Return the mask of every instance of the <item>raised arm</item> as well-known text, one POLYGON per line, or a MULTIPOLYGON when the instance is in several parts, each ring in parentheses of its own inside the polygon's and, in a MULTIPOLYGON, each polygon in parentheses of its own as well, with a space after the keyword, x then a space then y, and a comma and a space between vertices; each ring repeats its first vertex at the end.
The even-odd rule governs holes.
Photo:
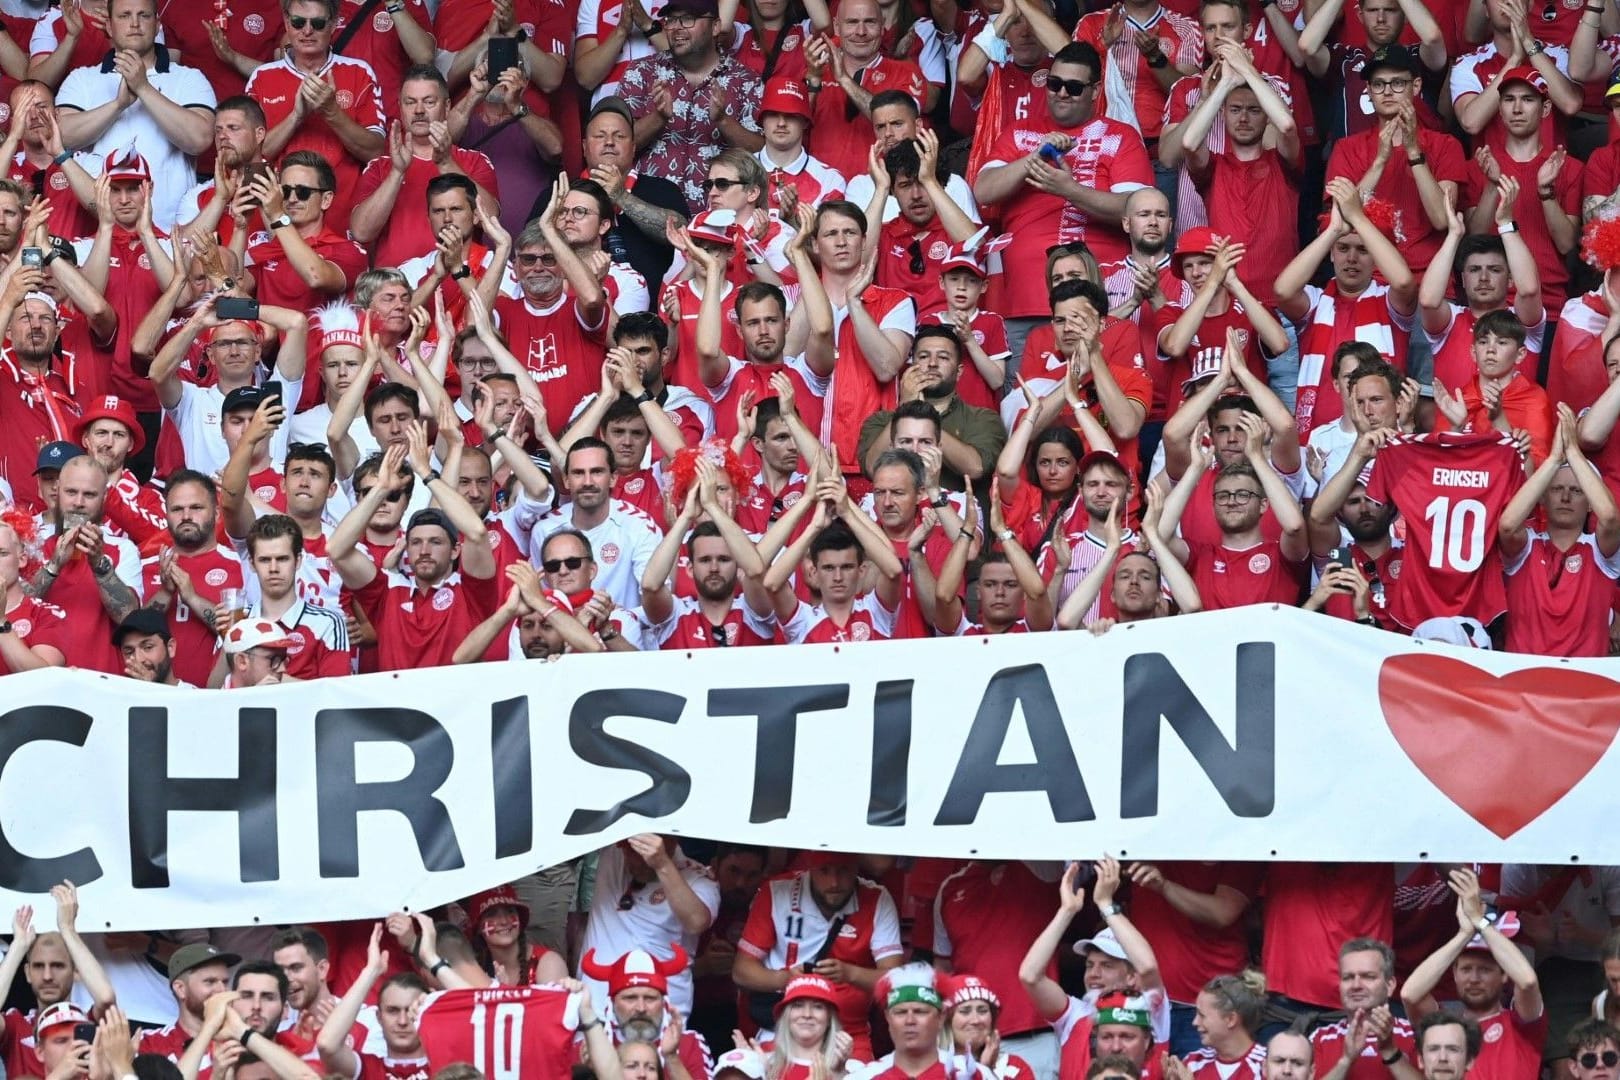
POLYGON ((1079 863, 1069 863, 1060 882, 1059 907, 1048 925, 1030 946, 1019 966, 1019 980, 1044 1020, 1051 1021, 1063 1015, 1069 1005, 1069 996, 1046 972, 1072 921, 1084 906, 1086 895, 1084 890, 1077 887, 1079 863))
POLYGON ((372 989, 387 970, 390 955, 381 949, 383 923, 374 923, 367 949, 367 963, 345 993, 336 1003, 321 1026, 316 1041, 316 1049, 324 1069, 345 1076, 358 1076, 361 1070, 357 1053, 348 1044, 348 1038, 372 989))
POLYGON ((1125 511, 1125 498, 1119 498, 1110 508, 1104 524, 1105 551, 1064 601, 1056 616, 1057 627, 1062 630, 1075 630, 1082 628, 1086 616, 1111 581, 1117 561, 1123 547, 1121 518, 1125 511))
POLYGON ((656 626, 668 620, 674 612, 674 598, 671 582, 675 567, 686 537, 696 521, 699 512, 698 501, 698 485, 693 483, 687 492, 681 509, 649 558, 640 583, 643 610, 648 622, 656 626))
POLYGON ((402 473, 406 457, 406 447, 396 444, 386 449, 377 481, 339 522, 329 539, 328 554, 345 586, 352 591, 362 589, 372 581, 380 571, 368 556, 357 547, 370 521, 389 493, 405 490, 410 475, 402 473))

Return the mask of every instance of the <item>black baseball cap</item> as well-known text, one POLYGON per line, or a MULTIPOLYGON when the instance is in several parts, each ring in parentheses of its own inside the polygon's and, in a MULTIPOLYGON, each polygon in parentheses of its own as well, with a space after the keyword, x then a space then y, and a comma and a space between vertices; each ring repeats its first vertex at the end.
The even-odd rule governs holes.
POLYGON ((119 646, 126 634, 157 635, 167 641, 172 639, 166 616, 162 612, 146 608, 138 608, 130 613, 115 629, 113 635, 113 643, 119 646))
POLYGON ((427 507, 412 514, 405 530, 406 536, 418 526, 438 526, 445 531, 453 543, 459 543, 459 532, 445 512, 437 507, 427 507))
POLYGON ((257 409, 266 396, 262 388, 257 386, 242 386, 231 391, 226 395, 221 413, 226 414, 245 409, 250 410, 257 409))
POLYGON ((1405 46, 1398 44, 1392 44, 1381 47, 1369 55, 1360 66, 1359 73, 1365 80, 1375 71, 1382 70, 1395 71, 1419 77, 1422 73, 1411 50, 1405 46))

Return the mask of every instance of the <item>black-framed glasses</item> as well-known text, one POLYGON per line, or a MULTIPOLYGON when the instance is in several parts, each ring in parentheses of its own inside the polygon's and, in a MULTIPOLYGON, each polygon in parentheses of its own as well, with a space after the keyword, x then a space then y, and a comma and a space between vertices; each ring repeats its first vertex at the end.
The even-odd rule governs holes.
MULTIPOLYGON (((405 489, 397 489, 388 493, 384 496, 385 500, 390 503, 397 503, 404 499, 406 494, 405 489)), ((377 486, 374 484, 363 489, 356 488, 357 495, 363 500, 377 486)))
POLYGON ((569 570, 578 570, 586 561, 586 556, 572 556, 560 558, 542 560, 542 566, 545 572, 555 574, 565 568, 569 570))
POLYGON ((1368 82, 1369 91, 1374 94, 1395 93, 1403 93, 1413 85, 1413 80, 1409 78, 1391 78, 1387 79, 1373 79, 1368 82))
POLYGON ((913 239, 907 249, 909 256, 909 272, 915 277, 923 274, 926 266, 921 243, 919 239, 913 239))
POLYGON ((1620 1052, 1613 1050, 1605 1050, 1601 1054, 1589 1051, 1580 1055, 1578 1059, 1579 1063, 1583 1068, 1590 1069, 1596 1068, 1600 1060, 1604 1067, 1613 1068, 1620 1063, 1620 1052))
POLYGON ((664 25, 679 27, 684 29, 694 27, 700 20, 710 17, 689 12, 680 12, 662 15, 661 21, 664 25))
POLYGON ((725 624, 715 625, 711 624, 711 637, 716 647, 730 647, 729 635, 730 633, 729 627, 725 624))
POLYGON ((324 16, 312 17, 293 15, 288 15, 288 24, 295 30, 303 30, 306 25, 317 31, 322 31, 326 29, 330 22, 329 18, 324 16))
POLYGON ((706 196, 715 190, 724 193, 735 187, 744 185, 742 180, 724 177, 705 178, 700 185, 702 191, 706 196))
POLYGON ((283 184, 280 189, 284 200, 296 200, 302 202, 306 202, 314 196, 326 192, 325 188, 306 185, 291 185, 283 184))
POLYGON ((1263 496, 1262 492, 1251 489, 1241 489, 1228 491, 1218 491, 1214 493, 1214 502, 1223 505, 1246 505, 1253 500, 1263 496))
POLYGON ((634 907, 635 901, 635 887, 632 885, 622 894, 617 904, 617 910, 623 912, 628 912, 634 907))
POLYGON ((519 254, 515 257, 520 267, 532 267, 537 264, 549 267, 557 266, 557 257, 553 254, 519 254))
POLYGON ((1072 98, 1077 98, 1082 96, 1096 85, 1095 81, 1087 81, 1075 79, 1060 79, 1049 76, 1046 83, 1046 88, 1049 93, 1058 94, 1072 98))

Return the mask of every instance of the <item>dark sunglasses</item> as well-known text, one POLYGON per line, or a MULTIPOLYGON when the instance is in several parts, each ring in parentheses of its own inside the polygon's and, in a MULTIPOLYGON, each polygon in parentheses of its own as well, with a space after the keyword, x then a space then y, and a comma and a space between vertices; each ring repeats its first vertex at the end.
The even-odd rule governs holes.
POLYGON ((587 561, 585 556, 573 556, 569 557, 543 560, 542 565, 545 572, 554 574, 566 567, 569 570, 577 570, 587 561))
POLYGON ((914 238, 908 247, 909 261, 909 271, 914 277, 923 274, 925 270, 925 261, 920 240, 914 238))
POLYGON ((1078 98, 1095 86, 1095 82, 1089 82, 1081 80, 1070 80, 1054 78, 1049 76, 1046 83, 1046 89, 1051 93, 1064 95, 1073 98, 1078 98))
POLYGON ((702 192, 706 195, 717 189, 723 193, 743 184, 742 180, 720 177, 704 179, 700 185, 702 192))
POLYGON ((280 189, 284 200, 296 199, 301 202, 306 202, 314 196, 329 190, 324 188, 304 185, 291 185, 283 184, 280 189))
POLYGON ((553 267, 558 263, 555 254, 520 254, 515 257, 520 266, 531 267, 537 263, 549 267, 553 267))
POLYGON ((1593 1052, 1582 1053, 1578 1059, 1579 1063, 1583 1068, 1590 1069, 1596 1068, 1600 1060, 1604 1067, 1612 1068, 1620 1063, 1620 1052, 1613 1050, 1606 1050, 1600 1054, 1593 1052))
MULTIPOLYGON (((384 498, 386 502, 393 503, 397 503, 404 499, 406 494, 405 490, 401 489, 387 493, 384 498)), ((356 489, 358 496, 363 500, 377 485, 373 485, 364 489, 356 489)))
POLYGON ((310 17, 295 15, 288 15, 288 22, 293 29, 302 30, 307 25, 317 31, 326 29, 330 21, 326 16, 310 17))

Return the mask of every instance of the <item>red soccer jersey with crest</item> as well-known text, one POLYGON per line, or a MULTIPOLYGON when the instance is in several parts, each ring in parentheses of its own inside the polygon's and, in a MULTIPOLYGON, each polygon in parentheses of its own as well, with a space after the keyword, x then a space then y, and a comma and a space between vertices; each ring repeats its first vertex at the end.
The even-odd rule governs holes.
MULTIPOLYGON (((1144 889, 1133 893, 1131 919, 1152 943, 1165 981, 1165 989, 1171 1000, 1193 1002, 1211 978, 1241 970, 1248 962, 1249 951, 1246 927, 1241 919, 1224 928, 1198 922, 1172 907, 1158 891, 1144 889)), ((1237 862, 1186 862, 1158 863, 1165 879, 1193 892, 1212 895, 1223 886, 1242 894, 1251 904, 1258 905, 1261 875, 1256 864, 1237 862)))
MULTIPOLYGON (((364 23, 354 34, 344 48, 344 55, 369 63, 379 87, 385 89, 381 96, 384 115, 390 119, 398 118, 399 107, 398 89, 402 86, 404 73, 413 63, 401 42, 396 26, 397 17, 380 4, 371 6, 364 23)), ((405 9, 417 25, 430 35, 434 30, 434 22, 427 5, 421 0, 405 0, 405 9)), ((366 8, 365 0, 340 0, 337 26, 339 35, 345 31, 349 23, 366 8)), ((533 26, 528 28, 529 36, 538 42, 533 26)))
POLYGON ((774 643, 776 624, 774 616, 762 617, 753 611, 742 597, 736 597, 719 627, 709 621, 697 600, 676 595, 670 618, 651 629, 650 636, 661 649, 672 650, 770 645, 774 643))
MULTIPOLYGON (((976 311, 969 325, 972 336, 990 359, 1005 361, 1011 357, 1003 318, 997 313, 980 309, 976 311)), ((964 402, 974 407, 997 409, 1001 398, 999 386, 991 387, 970 357, 964 353, 962 360, 956 393, 964 402)), ((947 311, 942 307, 926 315, 919 313, 919 321, 946 324, 950 322, 947 311)))
POLYGON ((212 46, 206 22, 221 27, 230 46, 238 54, 260 64, 270 61, 283 33, 284 25, 279 0, 231 0, 227 3, 201 7, 193 0, 163 0, 159 14, 166 44, 180 53, 186 64, 202 72, 212 86, 219 101, 244 92, 246 80, 234 67, 219 59, 212 46))
POLYGON ((52 209, 47 226, 51 234, 64 237, 78 237, 95 233, 97 222, 93 212, 84 208, 72 191, 63 167, 50 162, 42 169, 35 169, 27 163, 23 151, 19 150, 11 165, 9 177, 29 191, 43 194, 52 209))
POLYGON ((874 592, 867 592, 855 598, 849 618, 840 625, 825 608, 801 601, 795 613, 782 627, 782 634, 789 643, 839 643, 886 639, 892 636, 898 613, 885 608, 874 592))
POLYGON ((1206 1046, 1189 1054, 1183 1062, 1194 1080, 1263 1080, 1265 1068, 1266 1047, 1258 1043, 1252 1043, 1246 1053, 1237 1059, 1222 1058, 1213 1050, 1206 1046))
POLYGON ((429 1080, 430 1074, 427 1057, 397 1059, 362 1053, 358 1055, 360 1062, 360 1072, 357 1080, 429 1080))
POLYGON ((1478 1021, 1482 1039, 1479 1055, 1468 1071, 1468 1076, 1474 1080, 1513 1080, 1536 1075, 1540 1070, 1544 1046, 1548 1033, 1548 1015, 1544 1008, 1542 1014, 1534 1020, 1524 1021, 1512 1007, 1500 1009, 1489 1017, 1478 1021))
MULTIPOLYGON (((666 289, 674 292, 680 311, 679 323, 674 329, 676 340, 676 357, 665 369, 665 382, 686 387, 702 395, 705 389, 700 377, 696 338, 696 330, 701 311, 702 297, 695 291, 693 280, 671 283, 666 289)), ((728 356, 741 357, 745 352, 738 328, 734 304, 735 285, 728 282, 720 299, 722 324, 721 331, 721 353, 728 356)), ((723 417, 716 415, 717 426, 725 422, 723 417)), ((663 298, 661 294, 658 310, 663 311, 663 298)))
MULTIPOLYGON (((876 135, 868 117, 854 108, 842 88, 830 78, 825 80, 813 106, 812 124, 806 137, 806 146, 810 153, 847 178, 867 174, 867 155, 876 135)), ((912 61, 879 55, 867 66, 849 73, 867 92, 874 95, 889 90, 900 90, 922 105, 929 83, 918 65, 912 61)))
POLYGON ((418 1022, 419 1037, 432 1074, 455 1062, 469 1062, 485 1076, 567 1077, 575 1059, 574 1034, 578 1024, 577 999, 559 986, 521 986, 439 991, 425 997, 418 1022))
MULTIPOLYGON (((1027 288, 1025 283, 1046 281, 1046 252, 1054 244, 1084 242, 1101 263, 1122 259, 1129 249, 1119 220, 1093 220, 1067 200, 1026 186, 1002 204, 1002 229, 1015 237, 1010 247, 1001 252, 1003 264, 999 293, 991 299, 991 306, 1008 318, 1050 316, 1044 290, 1027 288)), ((1099 115, 1079 127, 1066 129, 1051 123, 1021 122, 1007 125, 983 167, 1017 166, 1054 131, 1074 138, 1076 144, 1062 156, 1062 165, 1081 186, 1123 195, 1153 184, 1155 176, 1140 134, 1128 125, 1099 115)))
MULTIPOLYGON (((360 275, 370 267, 367 251, 344 233, 333 231, 332 218, 329 214, 321 231, 304 239, 317 255, 335 265, 342 271, 345 281, 343 288, 332 293, 323 293, 309 286, 299 275, 280 242, 269 233, 255 233, 246 254, 246 265, 252 269, 258 285, 259 302, 307 313, 351 289, 360 275)), ((320 383, 318 376, 311 381, 320 383)))
MULTIPOLYGON (((1329 1009, 1339 1008, 1338 955, 1342 943, 1356 937, 1370 937, 1387 943, 1393 939, 1395 882, 1393 868, 1387 863, 1313 863, 1279 862, 1265 866, 1262 966, 1276 992, 1329 1009)), ((1317 1029, 1313 1036, 1318 1067, 1327 1070, 1341 1057, 1345 1022, 1317 1029), (1327 1035, 1337 1027, 1337 1046, 1327 1035)), ((1363 1065, 1371 1064, 1373 1072, 1366 1080, 1389 1080, 1388 1071, 1380 1064, 1370 1035, 1366 1051, 1351 1071, 1351 1077, 1361 1077, 1363 1065)), ((1407 1054, 1413 1051, 1410 1027, 1404 1019, 1396 1019, 1396 1039, 1407 1054)))
MULTIPOLYGON (((5 619, 11 623, 13 633, 30 646, 49 645, 66 655, 68 650, 64 648, 63 639, 69 632, 66 612, 52 604, 25 596, 22 602, 5 613, 5 619)), ((0 674, 12 674, 4 659, 0 656, 0 674)), ((6 1065, 9 1073, 11 1063, 9 1053, 6 1057, 6 1065)))
MULTIPOLYGON (((1311 1036, 1314 1053, 1319 1068, 1332 1068, 1346 1053, 1347 1021, 1341 1020, 1316 1029, 1311 1036)), ((1350 1067, 1347 1080, 1392 1080, 1394 1074, 1382 1063, 1379 1051, 1370 1034, 1350 1067)), ((1411 1060, 1416 1058, 1416 1042, 1410 1023, 1405 1017, 1399 1017, 1394 1020, 1393 1035, 1396 1046, 1411 1060)))
POLYGON ((1366 494, 1379 503, 1393 503, 1406 522, 1406 555, 1400 577, 1389 589, 1390 615, 1407 629, 1436 616, 1470 616, 1488 625, 1507 609, 1497 528, 1503 510, 1524 481, 1524 469, 1511 436, 1500 432, 1473 434, 1438 432, 1421 435, 1393 436, 1376 458, 1366 494))
MULTIPOLYGON (((283 150, 283 155, 299 150, 313 150, 329 161, 336 175, 336 193, 325 218, 327 227, 345 234, 362 163, 351 156, 327 121, 318 114, 306 116, 283 150)), ((335 85, 337 107, 362 128, 384 135, 384 111, 378 81, 369 63, 335 54, 318 75, 335 85)), ((245 92, 259 102, 266 115, 267 127, 272 130, 293 113, 304 74, 295 68, 290 59, 284 58, 261 65, 249 77, 245 92)))
POLYGON ((1103 58, 1110 77, 1098 81, 1095 103, 1096 114, 1122 118, 1134 116, 1137 128, 1145 139, 1157 139, 1162 129, 1166 92, 1155 77, 1135 43, 1136 34, 1145 32, 1158 39, 1163 53, 1171 64, 1184 70, 1201 66, 1203 58, 1203 38, 1194 20, 1162 8, 1149 19, 1139 24, 1127 16, 1127 24, 1111 50, 1103 44, 1104 29, 1113 9, 1096 10, 1081 18, 1074 31, 1075 40, 1090 43, 1103 58), (1116 77, 1129 101, 1110 100, 1108 95, 1114 91, 1116 77))
MULTIPOLYGON (((372 246, 373 260, 377 266, 397 266, 435 249, 435 234, 427 213, 427 191, 429 182, 440 175, 440 168, 429 159, 413 156, 393 205, 387 224, 372 246)), ((457 169, 498 200, 499 190, 494 167, 489 158, 480 151, 454 146, 452 153, 457 169)), ((393 169, 391 158, 386 155, 373 159, 360 174, 353 200, 354 205, 362 203, 383 185, 393 169)))
POLYGON ((877 280, 880 285, 909 292, 915 300, 919 315, 930 314, 946 306, 940 280, 940 269, 952 246, 951 238, 936 215, 928 225, 920 229, 900 215, 883 224, 878 242, 877 280))
POLYGON ((422 590, 411 580, 397 574, 378 573, 368 584, 353 594, 375 629, 378 637, 378 671, 390 671, 449 665, 456 646, 499 606, 505 581, 475 578, 455 572, 433 589, 422 590))
MULTIPOLYGON (((1395 213, 1392 239, 1410 266, 1427 266, 1444 240, 1444 230, 1435 229, 1423 207, 1421 196, 1405 154, 1391 155, 1373 192, 1375 196, 1390 203, 1395 213)), ((1339 139, 1335 145, 1326 166, 1326 179, 1345 177, 1358 184, 1376 159, 1380 136, 1376 129, 1339 139)), ((1429 169, 1436 181, 1451 181, 1461 186, 1465 180, 1465 160, 1460 143, 1451 135, 1418 126, 1417 145, 1427 160, 1429 169)))
POLYGON ((1300 600, 1300 590, 1305 581, 1308 558, 1292 561, 1283 554, 1279 541, 1264 540, 1258 544, 1241 550, 1210 543, 1189 544, 1188 570, 1195 582, 1205 610, 1219 610, 1255 604, 1275 603, 1294 607, 1300 600))
MULTIPOLYGON (((212 629, 193 612, 177 594, 172 598, 167 614, 168 627, 176 647, 173 668, 175 675, 181 680, 196 686, 206 686, 219 648, 219 638, 212 629)), ((229 549, 217 545, 191 554, 177 553, 176 564, 191 577, 192 587, 199 597, 217 606, 225 589, 242 589, 244 581, 241 563, 229 549)), ((154 555, 143 560, 146 596, 151 597, 163 588, 159 556, 154 555)))
POLYGON ((1616 595, 1616 580, 1620 578, 1620 557, 1606 557, 1599 551, 1595 535, 1586 532, 1567 550, 1558 550, 1546 533, 1532 530, 1522 553, 1507 562, 1507 601, 1511 612, 1506 641, 1506 651, 1557 657, 1599 657, 1609 655, 1609 618, 1616 595))
POLYGON ((81 391, 78 368, 71 355, 53 362, 42 378, 21 366, 7 349, 0 349, 0 471, 9 483, 16 501, 31 512, 43 509, 34 472, 41 444, 53 441, 73 441, 81 409, 76 397, 81 391))
POLYGON ((1225 312, 1205 315, 1184 352, 1175 358, 1165 354, 1159 346, 1185 309, 1168 303, 1154 315, 1158 335, 1155 350, 1155 361, 1169 367, 1166 383, 1170 398, 1166 408, 1172 415, 1184 399, 1183 383, 1191 374, 1194 356, 1203 349, 1224 349, 1227 331, 1235 330, 1242 348, 1243 359, 1250 372, 1262 381, 1267 380, 1267 367, 1258 336, 1241 302, 1230 295, 1225 312))
POLYGON ((498 297, 495 311, 511 351, 527 367, 539 388, 553 434, 561 436, 577 403, 600 387, 608 317, 605 309, 595 327, 587 326, 578 305, 565 293, 560 293, 546 308, 535 307, 528 298, 498 297))
MULTIPOLYGON (((1222 536, 1213 511, 1214 484, 1217 470, 1207 470, 1195 489, 1180 520, 1180 534, 1190 547, 1201 543, 1213 546, 1219 545, 1222 536)), ((1263 513, 1260 524, 1262 534, 1267 541, 1274 541, 1280 539, 1282 529, 1269 505, 1263 513)))

